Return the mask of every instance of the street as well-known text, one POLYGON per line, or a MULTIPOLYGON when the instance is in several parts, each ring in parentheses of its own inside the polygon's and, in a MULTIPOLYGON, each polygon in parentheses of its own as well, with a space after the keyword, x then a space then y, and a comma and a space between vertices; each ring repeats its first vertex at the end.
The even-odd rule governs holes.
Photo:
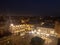
MULTIPOLYGON (((23 36, 20 36, 20 35, 11 35, 11 36, 6 37, 5 41, 4 39, 0 40, 0 45, 30 45, 30 41, 33 36, 32 35, 27 34, 23 36)), ((58 40, 54 39, 52 37, 50 37, 53 40, 53 42, 49 43, 48 41, 50 40, 47 40, 47 43, 45 45, 53 45, 53 44, 56 45, 56 42, 58 40), (54 41, 55 41, 55 42, 54 41), (52 44, 51 44, 52 43, 52 44)))
POLYGON ((28 38, 26 34, 26 36, 22 36, 18 35, 19 36, 14 35, 16 36, 13 35, 12 36, 6 37, 5 41, 4 39, 1 39, 0 41, 0 45, 29 45, 28 41, 29 43, 30 40, 28 39, 30 39, 28 35, 28 38))

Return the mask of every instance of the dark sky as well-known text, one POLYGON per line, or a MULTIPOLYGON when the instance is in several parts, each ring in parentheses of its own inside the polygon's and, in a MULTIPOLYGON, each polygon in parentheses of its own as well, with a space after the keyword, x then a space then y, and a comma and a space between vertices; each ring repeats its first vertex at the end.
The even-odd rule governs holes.
POLYGON ((60 1, 56 0, 1 0, 0 3, 0 11, 2 12, 7 11, 8 13, 8 11, 12 12, 16 12, 25 13, 23 12, 27 13, 30 13, 34 15, 36 14, 41 15, 56 15, 54 16, 58 15, 59 17, 60 13, 60 1))

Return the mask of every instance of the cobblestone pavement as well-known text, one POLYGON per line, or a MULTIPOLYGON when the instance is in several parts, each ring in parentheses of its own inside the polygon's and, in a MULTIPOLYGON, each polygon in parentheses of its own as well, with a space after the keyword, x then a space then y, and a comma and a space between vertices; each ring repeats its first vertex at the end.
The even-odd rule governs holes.
MULTIPOLYGON (((16 36, 12 35, 11 36, 5 37, 1 39, 0 40, 0 45, 30 45, 30 41, 33 36, 29 35, 22 36, 18 35, 17 36, 15 35, 16 36)), ((55 45, 57 44, 52 43, 52 44, 53 45, 54 44, 55 45)), ((51 45, 51 44, 45 44, 47 45, 51 45)))

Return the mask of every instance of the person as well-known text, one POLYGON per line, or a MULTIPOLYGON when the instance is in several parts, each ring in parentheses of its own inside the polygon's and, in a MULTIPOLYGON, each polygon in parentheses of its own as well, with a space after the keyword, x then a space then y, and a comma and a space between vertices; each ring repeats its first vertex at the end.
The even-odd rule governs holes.
POLYGON ((37 37, 33 37, 31 40, 30 44, 33 45, 44 45, 44 40, 41 38, 37 37))

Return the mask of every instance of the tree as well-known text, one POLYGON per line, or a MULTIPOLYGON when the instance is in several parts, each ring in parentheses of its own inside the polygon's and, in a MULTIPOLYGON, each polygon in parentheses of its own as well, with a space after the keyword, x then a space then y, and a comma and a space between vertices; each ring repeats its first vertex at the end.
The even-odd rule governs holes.
POLYGON ((33 37, 31 40, 30 44, 33 45, 43 45, 44 44, 44 40, 41 38, 37 37, 33 37))

